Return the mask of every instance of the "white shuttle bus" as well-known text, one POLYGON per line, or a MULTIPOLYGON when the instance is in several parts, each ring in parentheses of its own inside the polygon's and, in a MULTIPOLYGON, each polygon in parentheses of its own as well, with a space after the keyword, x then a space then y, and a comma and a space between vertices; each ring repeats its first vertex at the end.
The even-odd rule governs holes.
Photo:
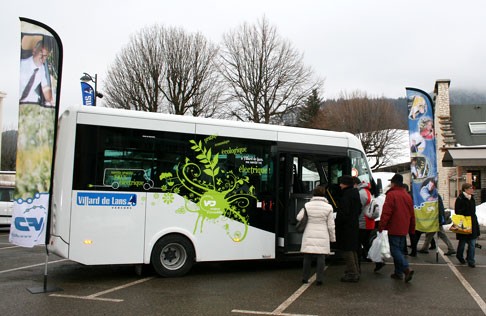
POLYGON ((327 186, 335 201, 339 177, 344 174, 353 174, 368 182, 373 181, 361 143, 354 135, 347 133, 231 121, 85 106, 69 108, 60 116, 56 153, 50 221, 50 252, 86 265, 122 264, 151 264, 158 274, 168 277, 185 275, 196 262, 240 260, 278 259, 298 254, 302 235, 295 231, 296 215, 306 201, 310 199, 312 190, 318 184, 327 186))

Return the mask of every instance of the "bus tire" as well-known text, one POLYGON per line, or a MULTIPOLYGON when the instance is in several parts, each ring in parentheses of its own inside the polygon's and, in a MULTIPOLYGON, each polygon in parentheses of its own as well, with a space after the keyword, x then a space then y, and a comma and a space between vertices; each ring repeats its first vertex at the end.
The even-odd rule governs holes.
POLYGON ((156 242, 151 254, 151 263, 156 273, 163 277, 179 277, 187 274, 194 264, 195 257, 195 253, 193 245, 186 237, 179 235, 167 235, 156 242))

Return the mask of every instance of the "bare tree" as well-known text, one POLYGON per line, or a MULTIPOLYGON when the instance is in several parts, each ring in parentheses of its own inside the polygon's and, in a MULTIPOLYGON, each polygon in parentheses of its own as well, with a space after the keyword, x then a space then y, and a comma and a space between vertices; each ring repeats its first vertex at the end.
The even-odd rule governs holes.
POLYGON ((17 144, 17 140, 18 130, 9 130, 2 133, 2 140, 1 145, 2 143, 1 154, 1 170, 7 170, 12 171, 16 170, 16 160, 17 144))
POLYGON ((296 110, 311 93, 312 89, 317 89, 323 84, 318 80, 312 81, 313 73, 311 69, 303 65, 303 57, 289 42, 284 40, 278 35, 275 27, 269 25, 267 20, 264 16, 255 26, 245 23, 235 30, 231 31, 223 36, 223 47, 221 53, 221 61, 220 70, 230 88, 230 99, 233 103, 232 115, 240 120, 267 123, 280 123, 285 115, 296 110))
POLYGON ((142 29, 139 33, 132 37, 129 43, 116 58, 108 73, 106 89, 107 99, 107 106, 155 112, 165 112, 182 115, 189 114, 196 116, 208 116, 214 114, 214 109, 219 105, 221 92, 221 80, 214 61, 218 51, 216 47, 207 40, 200 34, 189 34, 180 28, 169 28, 156 25, 142 29))
POLYGON ((323 106, 316 117, 312 122, 311 126, 317 128, 349 132, 357 136, 361 141, 366 154, 372 164, 370 167, 373 170, 386 165, 399 155, 399 150, 402 146, 400 129, 406 129, 405 121, 390 101, 383 98, 369 98, 364 92, 356 91, 350 94, 342 93, 339 99, 334 102, 325 102, 323 106))
POLYGON ((162 95, 159 88, 163 79, 163 66, 164 60, 162 50, 162 46, 159 40, 160 34, 160 28, 156 26, 152 26, 141 30, 139 33, 131 37, 129 44, 117 55, 114 62, 109 69, 104 89, 106 97, 105 102, 108 107, 129 109, 152 112, 158 112, 162 102, 162 95))

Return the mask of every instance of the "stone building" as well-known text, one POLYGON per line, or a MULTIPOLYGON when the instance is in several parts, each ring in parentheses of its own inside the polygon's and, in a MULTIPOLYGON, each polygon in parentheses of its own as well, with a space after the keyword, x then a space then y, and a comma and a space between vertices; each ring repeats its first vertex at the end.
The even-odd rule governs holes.
MULTIPOLYGON (((449 91, 450 85, 450 79, 436 80, 433 94, 434 102, 434 120, 437 155, 438 189, 446 207, 453 208, 457 196, 463 183, 467 182, 472 183, 475 189, 476 204, 486 202, 486 105, 482 104, 473 105, 451 104, 449 91)), ((392 166, 380 168, 379 172, 392 172, 402 174, 406 183, 410 183, 410 161, 392 166)))
POLYGON ((435 123, 437 147, 438 179, 439 193, 443 196, 446 207, 453 207, 455 198, 458 194, 463 183, 468 182, 473 184, 475 190, 476 204, 486 201, 486 105, 472 105, 450 104, 449 92, 450 80, 437 80, 434 88, 435 100, 435 123))

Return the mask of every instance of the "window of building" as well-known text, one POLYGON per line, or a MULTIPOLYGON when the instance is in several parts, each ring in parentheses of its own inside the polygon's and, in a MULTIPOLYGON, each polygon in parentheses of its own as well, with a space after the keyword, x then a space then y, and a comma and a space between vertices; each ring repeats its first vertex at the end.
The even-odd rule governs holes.
POLYGON ((469 127, 471 134, 486 134, 486 122, 469 122, 469 127))
POLYGON ((472 184, 475 190, 480 190, 481 188, 481 172, 478 170, 469 170, 466 172, 471 173, 472 184))

